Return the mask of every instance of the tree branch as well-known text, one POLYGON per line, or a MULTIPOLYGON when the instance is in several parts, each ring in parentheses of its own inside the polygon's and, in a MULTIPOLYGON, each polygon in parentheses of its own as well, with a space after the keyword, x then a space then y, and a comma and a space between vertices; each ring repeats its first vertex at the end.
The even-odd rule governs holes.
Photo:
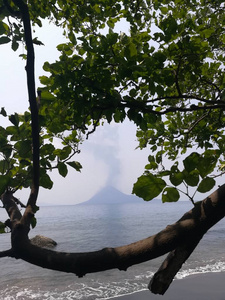
POLYGON ((201 234, 199 237, 195 238, 191 238, 185 241, 182 245, 178 246, 175 250, 171 251, 151 280, 148 287, 151 292, 155 294, 159 294, 163 295, 169 287, 175 276, 185 262, 189 257, 196 247, 200 241, 202 237, 201 234))
POLYGON ((12 245, 16 258, 20 258, 35 265, 55 270, 66 272, 73 273, 80 277, 84 276, 85 274, 117 268, 120 270, 127 270, 128 267, 150 260, 163 255, 168 252, 173 251, 169 256, 160 271, 160 276, 156 276, 152 285, 152 292, 159 293, 167 288, 182 264, 189 256, 202 237, 207 231, 210 228, 225 216, 225 200, 224 202, 225 184, 216 191, 203 201, 197 203, 193 209, 183 215, 183 217, 174 224, 168 226, 157 234, 140 241, 128 245, 115 248, 106 248, 99 251, 83 253, 71 253, 57 252, 32 245, 28 239, 22 235, 19 226, 14 231, 15 238, 12 241, 12 245), (167 273, 173 270, 171 276, 167 273), (168 277, 165 281, 163 277, 168 277))
POLYGON ((27 62, 26 66, 27 78, 27 82, 29 101, 31 111, 32 127, 32 133, 33 155, 33 181, 30 194, 27 205, 27 208, 21 221, 23 223, 28 223, 29 226, 30 217, 33 213, 33 209, 36 204, 39 188, 39 130, 38 109, 36 99, 35 79, 34 70, 34 61, 35 57, 32 37, 32 33, 30 21, 29 10, 27 4, 22 0, 12 0, 19 9, 21 13, 24 27, 25 39, 27 50, 27 62))
MULTIPOLYGON (((179 96, 167 96, 153 99, 145 102, 132 100, 133 101, 126 101, 121 98, 120 101, 117 106, 118 108, 127 109, 125 108, 137 109, 139 112, 144 113, 149 113, 157 115, 165 115, 171 112, 181 112, 204 111, 213 111, 217 109, 225 109, 225 101, 212 101, 200 98, 196 96, 192 95, 183 95, 179 96), (186 107, 172 106, 170 106, 159 111, 152 108, 154 107, 148 104, 163 100, 171 100, 180 99, 182 98, 188 100, 196 100, 201 101, 209 105, 200 106, 193 104, 190 105, 186 107)), ((95 109, 103 112, 109 109, 114 108, 110 103, 109 105, 102 106, 104 105, 98 105, 92 107, 95 109)))
POLYGON ((5 257, 13 257, 13 253, 12 249, 8 249, 10 250, 0 251, 0 258, 5 257))
POLYGON ((15 203, 19 205, 23 208, 26 208, 26 205, 25 205, 18 199, 14 196, 13 195, 13 199, 15 203))
POLYGON ((14 222, 19 222, 22 216, 19 210, 17 205, 14 200, 13 193, 9 191, 7 191, 1 196, 1 200, 3 204, 3 206, 6 210, 10 219, 11 223, 14 222))

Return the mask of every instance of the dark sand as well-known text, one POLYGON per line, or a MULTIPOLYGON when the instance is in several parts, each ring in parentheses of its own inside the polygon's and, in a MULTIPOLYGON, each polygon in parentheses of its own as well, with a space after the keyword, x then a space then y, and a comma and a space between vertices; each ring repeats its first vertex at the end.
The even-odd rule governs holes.
POLYGON ((180 280, 174 280, 167 291, 163 296, 159 295, 154 295, 148 290, 135 293, 119 297, 113 298, 113 300, 160 300, 158 299, 165 300, 225 300, 225 272, 220 273, 206 273, 204 274, 192 275, 180 280))

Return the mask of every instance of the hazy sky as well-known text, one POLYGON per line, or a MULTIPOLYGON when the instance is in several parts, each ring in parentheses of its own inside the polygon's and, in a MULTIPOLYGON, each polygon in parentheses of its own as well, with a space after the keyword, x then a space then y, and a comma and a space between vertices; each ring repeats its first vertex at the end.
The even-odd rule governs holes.
MULTIPOLYGON (((75 157, 75 160, 80 161, 83 166, 81 174, 69 167, 69 173, 65 179, 55 171, 50 174, 54 181, 54 186, 52 190, 40 189, 39 204, 75 204, 79 202, 86 201, 100 189, 106 185, 111 185, 126 193, 131 194, 133 184, 139 176, 143 173, 144 167, 147 162, 148 151, 144 150, 134 150, 138 144, 136 140, 136 127, 128 121, 123 124, 102 125, 94 134, 90 135, 88 140, 85 140, 81 148, 81 153, 75 157)), ((21 113, 28 107, 28 101, 26 85, 25 62, 17 56, 26 51, 21 47, 14 53, 8 44, 0 47, 1 65, 0 80, 1 84, 0 95, 0 107, 5 107, 8 113, 16 112, 21 113)), ((45 61, 54 62, 57 58, 59 54, 55 46, 63 42, 63 38, 59 31, 52 26, 48 25, 38 30, 34 35, 39 37, 45 46, 35 46, 36 58, 36 88, 40 85, 38 79, 39 76, 43 75, 42 66, 45 61)), ((28 188, 27 190, 20 191, 15 195, 25 202, 29 192, 28 188)), ((0 117, 0 122, 2 122, 3 117, 0 117)))

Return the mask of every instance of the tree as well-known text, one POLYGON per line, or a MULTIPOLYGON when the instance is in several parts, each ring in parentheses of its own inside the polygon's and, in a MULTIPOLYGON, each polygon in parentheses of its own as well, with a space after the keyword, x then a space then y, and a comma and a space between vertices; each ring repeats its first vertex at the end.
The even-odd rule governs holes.
POLYGON ((3 205, 10 219, 0 225, 3 233, 7 225, 11 231, 11 249, 0 253, 0 257, 11 256, 45 268, 74 273, 80 277, 87 273, 116 268, 124 271, 130 266, 162 255, 170 252, 168 256, 150 283, 150 290, 155 293, 165 293, 176 273, 195 248, 207 230, 224 217, 225 211, 224 195, 225 184, 200 203, 193 200, 196 192, 204 193, 210 191, 216 184, 215 178, 224 173, 224 132, 225 82, 224 71, 225 17, 223 1, 182 1, 178 0, 140 1, 135 2, 110 0, 86 1, 44 1, 0 0, 0 44, 11 43, 12 50, 17 51, 20 42, 25 44, 27 52, 23 57, 26 61, 27 85, 30 109, 22 115, 16 113, 8 116, 5 109, 1 108, 1 115, 9 119, 12 125, 5 128, 1 127, 0 136, 0 150, 2 157, 0 164, 0 192, 3 205), (130 245, 87 253, 62 253, 37 247, 30 242, 28 235, 31 227, 35 226, 39 185, 50 189, 53 183, 48 172, 55 167, 64 178, 67 174, 69 166, 80 172, 81 166, 78 161, 70 161, 79 150, 79 144, 85 136, 95 131, 101 122, 123 122, 126 116, 138 126, 137 135, 141 148, 149 146, 151 150, 145 172, 134 185, 133 192, 148 201, 162 193, 162 202, 178 201, 182 192, 188 196, 194 207, 179 220, 154 236, 130 245), (38 89, 37 96, 34 78, 34 44, 42 45, 38 39, 32 37, 32 26, 42 26, 42 19, 49 19, 57 26, 62 26, 68 42, 57 46, 61 54, 59 60, 54 63, 45 62, 43 69, 51 75, 40 77, 42 87, 38 89), (30 186, 30 195, 22 215, 18 207, 19 203, 15 196, 16 190, 30 186), (119 32, 117 25, 125 24, 130 30, 119 32), (53 141, 57 138, 61 139, 62 148, 56 148, 53 141), (165 156, 170 162, 170 167, 164 166, 165 156), (212 174, 218 169, 217 175, 212 174))

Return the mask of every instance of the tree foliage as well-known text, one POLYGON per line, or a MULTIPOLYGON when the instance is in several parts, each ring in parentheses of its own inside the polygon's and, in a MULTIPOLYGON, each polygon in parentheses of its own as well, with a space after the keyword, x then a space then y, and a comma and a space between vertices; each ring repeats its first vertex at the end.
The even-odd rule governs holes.
MULTIPOLYGON (((196 187, 196 191, 207 192, 216 184, 212 173, 219 164, 223 172, 224 156, 223 140, 224 114, 224 45, 225 41, 224 24, 224 5, 222 1, 138 1, 132 5, 126 1, 101 1, 89 2, 79 1, 72 4, 66 1, 41 1, 32 1, 28 6, 32 24, 41 27, 43 19, 49 19, 58 26, 62 26, 68 42, 56 46, 60 53, 59 60, 53 63, 46 62, 43 67, 50 75, 40 77, 42 96, 39 114, 41 130, 40 151, 41 185, 51 189, 52 183, 47 170, 56 166, 63 177, 67 174, 67 160, 77 153, 81 135, 96 129, 101 120, 121 122, 127 117, 138 126, 137 136, 141 147, 150 147, 151 154, 144 175, 140 177, 134 187, 134 192, 141 197, 142 184, 147 181, 152 182, 153 177, 158 188, 147 188, 145 199, 151 199, 163 192, 164 201, 172 201, 171 193, 179 196, 182 191, 193 200, 192 196, 185 191, 188 186, 196 187), (55 137, 62 139, 62 149, 56 149, 52 142, 55 137), (171 161, 170 168, 164 166, 165 157, 171 161), (185 155, 182 165, 179 158, 181 154, 185 155), (193 146, 199 154, 191 153, 193 146)), ((3 133, 6 139, 11 135, 10 140, 17 141, 16 148, 22 161, 18 170, 19 175, 30 170, 31 154, 26 147, 30 142, 27 136, 31 136, 29 111, 22 116, 14 115, 9 116, 12 126, 3 133), (20 131, 25 134, 22 138, 20 131)), ((14 45, 21 41, 25 43, 24 29, 21 23, 20 13, 15 1, 3 1, 1 11, 2 19, 0 32, 3 43, 10 42, 14 51, 19 47, 14 45), (6 16, 14 21, 4 22, 6 16)), ((33 44, 43 44, 34 37, 33 44)), ((21 186, 30 184, 25 179, 21 186)), ((2 114, 6 117, 6 112, 2 109, 2 114)), ((12 147, 6 140, 7 147, 12 147)))
MULTIPOLYGON (((80 163, 73 160, 73 156, 79 152, 79 146, 85 137, 95 131, 101 122, 122 122, 127 118, 137 125, 137 136, 140 148, 149 147, 150 153, 144 174, 139 177, 133 188, 133 193, 148 201, 162 193, 162 202, 178 201, 182 192, 194 203, 195 192, 206 193, 216 185, 217 170, 223 175, 225 163, 224 151, 225 139, 224 133, 225 83, 224 69, 225 23, 224 2, 219 0, 209 1, 205 0, 197 1, 140 0, 132 2, 126 0, 120 1, 112 0, 44 1, 0 0, 0 44, 11 43, 12 51, 18 51, 20 42, 26 46, 27 53, 20 56, 28 62, 26 68, 28 84, 29 110, 20 115, 16 112, 9 116, 5 108, 1 108, 0 115, 8 119, 12 125, 0 129, 0 179, 0 195, 8 192, 15 193, 18 188, 31 187, 31 192, 24 215, 17 214, 9 216, 26 227, 28 233, 30 225, 35 226, 34 218, 39 186, 50 189, 53 183, 49 175, 50 170, 57 168, 60 175, 66 177, 69 166, 78 171, 82 170, 80 163), (32 27, 41 26, 45 19, 63 28, 67 41, 57 46, 60 56, 56 62, 45 62, 43 68, 49 75, 40 76, 41 85, 38 89, 40 104, 36 100, 36 89, 34 79, 34 44, 43 46, 38 37, 32 37, 32 27), (53 142, 57 139, 61 141, 60 148, 53 142), (194 193, 190 194, 189 187, 194 188, 194 193)), ((5 225, 1 222, 1 233, 5 225)), ((15 229, 11 223, 11 230, 15 229)))

